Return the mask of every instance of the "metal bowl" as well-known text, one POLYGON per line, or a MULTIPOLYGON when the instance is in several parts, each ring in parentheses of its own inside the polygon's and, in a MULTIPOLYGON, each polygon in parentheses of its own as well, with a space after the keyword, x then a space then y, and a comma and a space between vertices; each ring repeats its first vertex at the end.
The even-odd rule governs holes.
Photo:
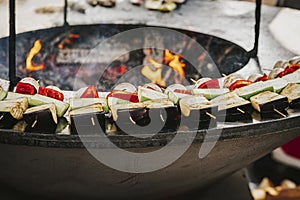
MULTIPOLYGON (((169 132, 157 135, 151 139, 147 140, 140 138, 123 135, 108 136, 110 140, 122 148, 139 153, 157 150, 170 141, 175 134, 180 134, 182 145, 192 134, 196 133, 193 143, 181 157, 169 166, 157 171, 146 173, 127 173, 118 171, 106 166, 93 157, 83 145, 82 141, 94 148, 110 150, 104 142, 96 143, 91 136, 80 137, 76 135, 64 136, 16 132, 9 130, 1 130, 0 140, 1 170, 0 180, 5 184, 24 192, 40 196, 54 198, 115 198, 162 197, 171 196, 194 189, 207 186, 225 177, 255 161, 285 143, 300 135, 300 115, 291 113, 289 117, 281 119, 276 119, 265 121, 256 121, 248 123, 219 124, 215 130, 223 129, 220 138, 206 130, 200 130, 196 132, 190 131, 169 132), (217 140, 216 144, 209 154, 203 158, 199 158, 199 150, 202 145, 206 145, 217 140)), ((174 146, 168 147, 176 149, 180 142, 174 146)))

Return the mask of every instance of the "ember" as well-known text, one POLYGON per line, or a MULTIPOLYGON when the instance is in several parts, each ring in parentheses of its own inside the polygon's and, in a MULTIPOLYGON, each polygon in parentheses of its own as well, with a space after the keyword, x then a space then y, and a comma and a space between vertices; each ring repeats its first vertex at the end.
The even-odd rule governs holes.
POLYGON ((67 38, 62 41, 62 42, 58 44, 58 48, 61 49, 65 48, 66 45, 70 45, 72 43, 72 39, 79 39, 80 37, 80 35, 78 34, 71 34, 73 33, 69 34, 67 38))
POLYGON ((39 39, 35 41, 33 46, 30 50, 27 56, 26 61, 26 68, 27 72, 37 71, 39 70, 43 70, 44 68, 44 64, 36 65, 34 65, 33 61, 32 61, 34 57, 35 56, 39 53, 42 48, 42 45, 40 39, 39 39))

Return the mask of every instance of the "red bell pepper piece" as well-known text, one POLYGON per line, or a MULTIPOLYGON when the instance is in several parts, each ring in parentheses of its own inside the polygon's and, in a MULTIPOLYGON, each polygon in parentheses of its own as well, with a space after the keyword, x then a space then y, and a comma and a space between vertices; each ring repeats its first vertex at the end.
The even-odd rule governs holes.
POLYGON ((296 71, 294 68, 288 68, 290 67, 287 68, 282 72, 279 74, 279 77, 282 78, 282 77, 292 73, 296 71))
POLYGON ((210 80, 201 84, 198 88, 201 89, 216 88, 220 88, 220 85, 218 79, 213 79, 211 80, 210 80))
POLYGON ((265 74, 261 77, 255 80, 255 82, 264 81, 270 80, 269 79, 268 75, 264 73, 265 74))
POLYGON ((282 78, 284 76, 292 73, 299 69, 300 69, 300 64, 291 64, 293 65, 289 65, 284 71, 279 74, 279 77, 282 78))
POLYGON ((238 80, 236 81, 230 85, 229 90, 232 91, 238 88, 240 88, 251 84, 254 83, 248 80, 238 80))
POLYGON ((177 93, 185 94, 192 95, 192 92, 189 90, 187 90, 175 89, 174 92, 177 93))
POLYGON ((80 97, 81 98, 97 98, 99 97, 96 87, 94 85, 90 85, 83 93, 80 97))
POLYGON ((60 92, 50 88, 47 88, 39 87, 38 94, 42 94, 41 95, 56 99, 62 101, 64 100, 64 96, 63 93, 60 92))
POLYGON ((28 83, 18 82, 16 86, 16 90, 15 91, 16 93, 27 94, 34 95, 36 92, 35 87, 32 85, 28 83))
POLYGON ((295 71, 299 69, 300 69, 300 64, 292 64, 288 66, 288 68, 292 68, 296 70, 295 71))
POLYGON ((126 92, 124 91, 115 90, 113 91, 107 95, 107 98, 112 97, 120 99, 129 101, 134 103, 138 103, 139 102, 138 95, 135 93, 126 92))

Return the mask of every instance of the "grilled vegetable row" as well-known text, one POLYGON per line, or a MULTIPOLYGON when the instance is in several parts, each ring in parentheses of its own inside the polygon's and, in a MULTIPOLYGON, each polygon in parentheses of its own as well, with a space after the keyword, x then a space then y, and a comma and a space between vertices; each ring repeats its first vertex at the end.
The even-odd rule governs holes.
POLYGON ((300 64, 300 60, 293 59, 283 65, 276 64, 270 75, 253 74, 246 79, 236 73, 232 74, 220 79, 203 78, 195 82, 195 85, 186 87, 180 84, 175 84, 163 89, 152 83, 146 84, 137 88, 128 82, 117 85, 111 92, 98 92, 95 86, 83 88, 75 92, 61 91, 56 86, 41 87, 35 79, 25 78, 20 81, 13 92, 8 92, 9 81, 0 80, 0 128, 9 127, 22 120, 18 125, 23 127, 24 131, 51 133, 62 127, 59 123, 64 116, 68 116, 71 133, 78 133, 83 132, 90 133, 99 131, 99 128, 106 132, 106 121, 112 121, 117 128, 125 132, 130 129, 142 132, 149 132, 149 128, 156 126, 162 130, 169 129, 176 130, 179 124, 186 125, 190 128, 195 129, 213 127, 217 126, 217 121, 252 121, 251 114, 254 109, 263 114, 278 114, 284 117, 288 107, 295 108, 300 108, 300 64))

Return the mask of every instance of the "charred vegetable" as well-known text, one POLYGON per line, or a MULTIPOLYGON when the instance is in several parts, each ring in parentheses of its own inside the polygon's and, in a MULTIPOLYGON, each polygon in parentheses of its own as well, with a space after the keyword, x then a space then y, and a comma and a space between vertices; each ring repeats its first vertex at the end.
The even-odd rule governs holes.
POLYGON ((212 127, 216 126, 216 118, 215 114, 216 114, 218 110, 218 106, 214 105, 203 96, 189 96, 181 99, 179 103, 180 103, 180 107, 181 113, 183 117, 187 118, 187 120, 184 119, 184 124, 185 124, 190 128, 194 129, 201 128, 205 128, 212 127))
POLYGON ((95 104, 101 104, 104 112, 107 113, 109 110, 107 103, 107 100, 104 98, 70 98, 69 101, 70 106, 70 110, 74 110, 82 107, 89 106, 95 104))
POLYGON ((70 128, 71 134, 97 134, 103 132, 105 132, 105 114, 103 111, 102 105, 100 104, 93 104, 93 105, 80 108, 69 112, 70 122, 71 120, 70 128))
POLYGON ((251 116, 252 110, 251 102, 244 99, 240 97, 236 94, 232 92, 219 96, 212 100, 211 103, 218 105, 218 116, 226 116, 225 120, 228 121, 247 121, 252 120, 251 116))
POLYGON ((111 111, 113 119, 115 122, 119 122, 124 124, 132 124, 130 123, 136 124, 142 126, 144 126, 148 124, 150 120, 147 112, 148 112, 145 105, 142 103, 130 103, 132 104, 127 104, 123 105, 119 104, 113 105, 111 107, 111 111))
POLYGON ((178 124, 178 111, 177 107, 171 101, 167 100, 150 100, 152 101, 147 101, 143 103, 135 103, 123 105, 115 105, 111 107, 112 115, 114 120, 118 126, 122 129, 122 127, 129 130, 135 130, 138 132, 143 132, 143 129, 139 127, 146 127, 151 123, 152 126, 161 127, 161 129, 176 129, 178 124))
POLYGON ((285 111, 288 107, 288 98, 282 95, 280 95, 276 93, 268 91, 267 91, 260 93, 250 98, 250 100, 254 109, 261 113, 271 113, 285 111))
POLYGON ((179 114, 178 107, 174 105, 172 101, 161 99, 163 100, 153 100, 145 101, 144 103, 147 109, 149 109, 149 116, 151 116, 151 120, 157 120, 159 124, 160 123, 164 124, 163 130, 164 129, 170 129, 174 130, 178 128, 179 122, 179 114))
POLYGON ((300 86, 299 84, 291 83, 281 92, 281 95, 286 96, 288 98, 289 106, 292 108, 299 108, 300 106, 300 86))
POLYGON ((65 129, 68 125, 69 124, 67 119, 64 117, 60 118, 58 118, 58 121, 57 126, 55 132, 56 133, 60 135, 63 134, 69 135, 69 131, 64 131, 65 129))
POLYGON ((30 98, 29 101, 29 105, 32 106, 37 106, 52 103, 54 103, 56 108, 56 112, 58 117, 62 117, 65 113, 69 107, 69 104, 65 102, 52 98, 38 94, 36 94, 30 98))
POLYGON ((24 114, 24 119, 27 124, 26 131, 33 132, 48 133, 50 134, 55 132, 57 126, 58 120, 57 118, 55 104, 51 103, 50 104, 46 104, 38 106, 33 107, 26 110, 24 114))
POLYGON ((0 101, 0 126, 5 127, 9 127, 14 124, 17 122, 15 121, 22 119, 25 111, 28 107, 28 102, 27 98, 22 98, 20 99, 8 100, 4 101, 0 101))

